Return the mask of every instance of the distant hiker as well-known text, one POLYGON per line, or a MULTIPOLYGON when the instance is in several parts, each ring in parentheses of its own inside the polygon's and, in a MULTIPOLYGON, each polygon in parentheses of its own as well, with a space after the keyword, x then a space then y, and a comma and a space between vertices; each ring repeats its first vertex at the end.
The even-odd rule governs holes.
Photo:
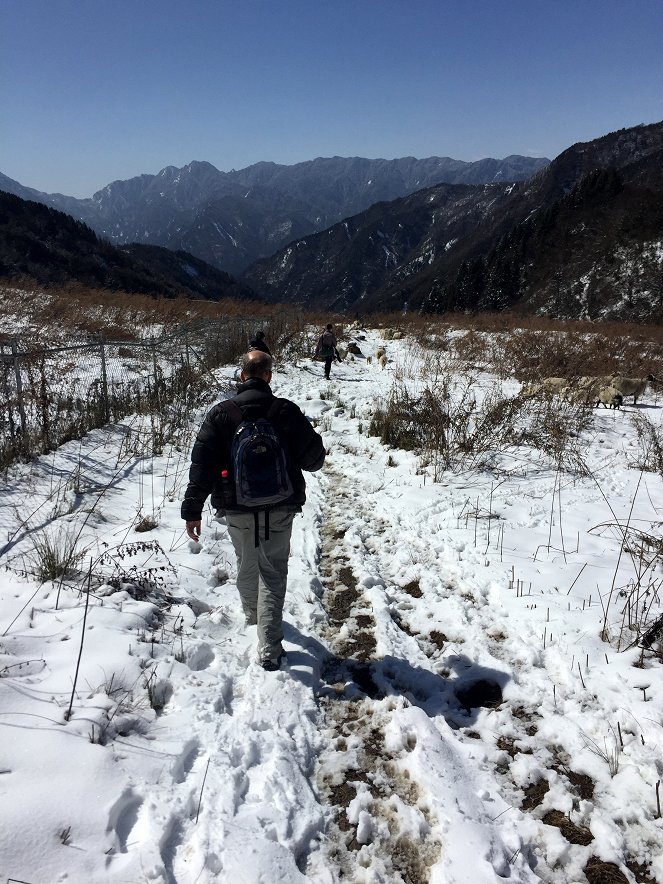
POLYGON ((325 378, 329 380, 332 361, 336 358, 340 362, 341 360, 337 348, 337 340, 333 330, 332 324, 327 324, 325 330, 320 337, 317 344, 315 354, 316 357, 320 356, 324 358, 325 362, 325 378))
POLYGON ((291 532, 295 514, 301 510, 306 498, 303 471, 317 471, 322 467, 326 454, 321 438, 297 405, 288 399, 275 397, 271 390, 272 358, 267 354, 255 349, 244 354, 237 396, 212 406, 202 425, 193 448, 188 484, 181 509, 188 536, 196 542, 200 538, 204 503, 210 493, 212 506, 225 518, 237 558, 237 585, 247 625, 257 624, 259 663, 268 671, 276 671, 284 660, 282 617, 286 589, 291 532))
POLYGON ((260 351, 266 353, 271 356, 271 352, 268 346, 265 342, 265 335, 264 331, 257 331, 253 339, 248 342, 248 351, 260 351))

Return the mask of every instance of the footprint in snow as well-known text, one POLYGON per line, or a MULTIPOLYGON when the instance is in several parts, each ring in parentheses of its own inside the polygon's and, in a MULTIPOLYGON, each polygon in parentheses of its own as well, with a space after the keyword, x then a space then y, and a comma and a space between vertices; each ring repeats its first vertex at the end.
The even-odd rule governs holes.
POLYGON ((190 669, 196 671, 200 671, 208 668, 215 659, 215 655, 213 650, 208 643, 202 643, 194 648, 190 655, 188 655, 186 662, 190 669))
POLYGON ((184 783, 195 762, 200 750, 200 745, 197 739, 193 739, 186 742, 182 750, 173 767, 172 775, 174 783, 184 783))
POLYGON ((143 798, 137 795, 129 787, 113 805, 109 813, 107 832, 114 831, 117 838, 120 853, 127 853, 127 845, 131 843, 131 834, 135 828, 138 821, 139 811, 143 803, 143 798))

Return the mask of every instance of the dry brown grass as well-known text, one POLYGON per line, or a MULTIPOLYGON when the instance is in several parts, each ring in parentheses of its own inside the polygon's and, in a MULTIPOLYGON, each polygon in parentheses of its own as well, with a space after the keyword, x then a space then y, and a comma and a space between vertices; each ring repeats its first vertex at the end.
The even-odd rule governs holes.
MULTIPOLYGON (((150 329, 157 326, 164 330, 198 319, 225 319, 232 317, 246 319, 248 333, 252 334, 263 325, 275 330, 275 343, 284 333, 283 347, 293 338, 293 326, 308 324, 322 327, 330 321, 341 327, 343 319, 337 315, 313 311, 304 312, 298 307, 268 304, 260 302, 224 300, 216 302, 181 298, 168 298, 91 288, 75 283, 59 287, 41 287, 27 279, 23 281, 0 282, 0 308, 7 316, 13 313, 36 334, 42 332, 48 336, 40 345, 47 346, 56 330, 60 337, 88 338, 103 335, 106 340, 136 340, 150 333, 150 329)), ((5 333, 5 341, 14 335, 5 333)))
POLYGON ((663 376, 663 326, 630 323, 557 320, 544 317, 522 316, 510 313, 448 314, 437 317, 410 315, 388 314, 371 317, 371 323, 379 327, 398 328, 427 348, 441 351, 470 367, 494 371, 501 378, 514 377, 523 382, 548 377, 600 376, 618 374, 629 377, 663 376))
POLYGON ((473 378, 460 375, 456 381, 447 375, 426 386, 419 394, 413 394, 406 385, 398 384, 394 386, 386 403, 376 402, 368 432, 373 436, 379 436, 383 444, 417 453, 421 458, 422 467, 430 468, 434 481, 440 481, 446 470, 478 470, 498 468, 499 456, 519 446, 525 446, 542 454, 560 469, 579 474, 587 474, 579 439, 591 422, 591 410, 563 401, 553 401, 551 396, 538 401, 526 396, 508 396, 503 393, 499 384, 489 387, 478 402, 473 378))

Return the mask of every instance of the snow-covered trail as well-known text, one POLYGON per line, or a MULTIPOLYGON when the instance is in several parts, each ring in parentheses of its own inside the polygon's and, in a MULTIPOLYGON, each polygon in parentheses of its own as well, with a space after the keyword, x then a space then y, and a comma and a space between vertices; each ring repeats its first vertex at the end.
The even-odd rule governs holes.
MULTIPOLYGON (((30 882, 315 882, 479 884, 500 881, 582 882, 589 857, 615 862, 625 856, 652 869, 657 844, 651 792, 661 741, 655 707, 631 701, 643 678, 631 655, 615 655, 596 638, 600 606, 584 601, 603 574, 613 573, 617 543, 587 531, 599 522, 596 487, 566 480, 562 491, 579 502, 557 531, 582 538, 582 556, 534 551, 547 540, 555 471, 542 471, 526 481, 515 475, 491 500, 503 530, 489 534, 491 519, 466 518, 478 501, 486 513, 493 486, 489 475, 453 474, 440 485, 426 481, 414 454, 388 451, 366 432, 373 408, 387 397, 397 369, 414 381, 416 366, 406 342, 389 342, 387 370, 358 359, 332 368, 332 380, 325 383, 319 362, 276 367, 273 390, 296 401, 318 424, 330 452, 323 472, 307 476, 308 503, 294 526, 285 622, 287 669, 267 674, 255 663, 255 627, 245 627, 234 582, 234 554, 224 526, 207 513, 200 546, 185 540, 179 513, 191 442, 157 456, 130 458, 126 432, 107 428, 15 472, 4 485, 0 513, 8 570, 0 579, 0 791, 0 875, 30 882), (114 578, 91 597, 73 716, 65 721, 84 613, 85 595, 47 583, 40 588, 31 571, 31 535, 48 522, 76 532, 101 571, 114 578), (624 725, 626 770, 614 781, 585 747, 583 731, 601 741, 606 719, 621 707, 638 718, 638 727, 624 725), (596 843, 567 842, 546 812, 566 812, 580 831, 591 822, 596 843), (598 786, 593 802, 580 796, 575 785, 582 774, 598 786), (154 512, 157 527, 137 535, 137 515, 154 512), (633 797, 628 827, 619 817, 625 787, 633 797), (130 587, 153 567, 144 595, 130 587), (573 668, 581 658, 588 686, 573 668)), ((604 460, 617 450, 624 415, 596 414, 598 433, 611 441, 597 455, 604 460)), ((629 473, 612 469, 606 481, 615 508, 629 508, 629 473)), ((373 331, 359 343, 368 356, 384 341, 373 331)), ((218 373, 222 386, 233 376, 230 368, 218 373)), ((648 498, 663 501, 652 480, 648 498)))

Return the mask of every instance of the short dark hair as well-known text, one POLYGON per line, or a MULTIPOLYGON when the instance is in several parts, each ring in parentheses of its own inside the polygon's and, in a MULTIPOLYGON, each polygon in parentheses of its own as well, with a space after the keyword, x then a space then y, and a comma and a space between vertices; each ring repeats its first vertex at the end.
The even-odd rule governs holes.
POLYGON ((327 324, 326 328, 331 331, 333 327, 331 323, 327 324))
POLYGON ((272 359, 270 355, 261 351, 254 350, 247 353, 243 356, 241 369, 247 378, 260 377, 269 373, 272 371, 272 359))
POLYGON ((260 330, 256 332, 255 337, 257 339, 264 339, 265 335, 264 331, 260 330))

